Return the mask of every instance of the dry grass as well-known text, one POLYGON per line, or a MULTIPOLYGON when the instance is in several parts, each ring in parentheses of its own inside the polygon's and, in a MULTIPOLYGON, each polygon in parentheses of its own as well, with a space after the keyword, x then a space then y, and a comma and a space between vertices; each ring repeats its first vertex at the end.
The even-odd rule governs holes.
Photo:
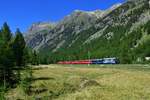
POLYGON ((47 66, 42 66, 41 65, 42 69, 34 70, 33 74, 35 79, 32 83, 32 91, 30 96, 25 95, 19 87, 15 89, 8 92, 7 97, 12 98, 9 100, 15 100, 19 98, 22 99, 31 100, 35 100, 35 98, 40 98, 40 100, 150 100, 150 68, 147 64, 147 66, 141 65, 109 65, 105 66, 93 65, 89 67, 86 65, 49 65, 47 66))

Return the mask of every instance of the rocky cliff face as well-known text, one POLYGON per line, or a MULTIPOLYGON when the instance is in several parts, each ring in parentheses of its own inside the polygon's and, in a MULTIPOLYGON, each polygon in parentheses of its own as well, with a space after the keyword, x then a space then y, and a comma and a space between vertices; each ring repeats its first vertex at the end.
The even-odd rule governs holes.
POLYGON ((34 48, 36 51, 38 48, 38 46, 39 48, 43 40, 45 40, 45 36, 49 33, 49 31, 55 27, 56 25, 56 23, 41 22, 36 22, 38 23, 35 23, 28 29, 27 34, 25 37, 25 39, 29 47, 34 48))
POLYGON ((57 24, 45 23, 39 22, 34 24, 30 27, 28 33, 27 31, 26 39, 27 45, 32 48, 36 50, 39 50, 44 48, 48 48, 53 50, 53 52, 55 51, 65 44, 67 44, 71 43, 70 45, 78 39, 75 39, 72 37, 76 36, 83 31, 90 28, 90 27, 94 26, 97 20, 101 18, 102 18, 108 14, 113 10, 119 7, 122 4, 118 4, 116 5, 115 5, 109 9, 105 11, 98 10, 94 11, 86 11, 76 10, 71 14, 67 16, 59 22, 57 24), (68 41, 69 40, 71 41, 68 41))
POLYGON ((99 54, 99 51, 104 50, 110 49, 114 49, 113 52, 107 53, 107 55, 109 55, 116 54, 117 50, 117 49, 121 48, 122 44, 123 43, 127 45, 131 44, 130 48, 133 48, 137 46, 143 41, 145 36, 149 37, 149 35, 145 32, 141 32, 140 36, 136 31, 142 27, 150 21, 150 17, 149 0, 129 0, 123 4, 118 4, 105 11, 98 10, 91 12, 77 10, 72 13, 56 24, 54 25, 44 23, 36 25, 35 24, 30 28, 27 36, 26 37, 27 45, 32 48, 39 51, 46 50, 52 51, 53 52, 57 52, 60 50, 73 50, 73 48, 80 48, 80 50, 83 50, 83 48, 86 48, 92 45, 92 49, 89 50, 93 50, 93 56, 96 57, 94 55, 101 56, 105 55, 105 53, 103 54, 99 54), (127 37, 132 38, 128 44, 127 42, 127 37), (136 32, 139 37, 136 37, 136 32))

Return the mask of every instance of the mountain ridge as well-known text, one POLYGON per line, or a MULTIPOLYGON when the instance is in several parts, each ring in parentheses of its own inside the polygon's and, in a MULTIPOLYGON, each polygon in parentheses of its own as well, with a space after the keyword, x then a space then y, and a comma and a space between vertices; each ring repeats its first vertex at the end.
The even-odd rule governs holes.
MULTIPOLYGON (((94 24, 97 19, 103 17, 113 10, 120 6, 121 4, 120 3, 116 4, 106 10, 102 10, 88 11, 76 10, 69 15, 68 15, 61 20, 57 23, 55 23, 41 22, 34 23, 28 30, 26 37, 25 35, 27 43, 29 46, 30 47, 36 50, 38 50, 38 48, 36 48, 36 44, 39 45, 39 43, 36 43, 36 41, 38 42, 40 41, 35 40, 34 37, 41 37, 39 36, 43 37, 40 35, 43 35, 48 32, 52 30, 51 29, 55 28, 55 26, 57 30, 58 27, 61 27, 60 32, 64 30, 64 28, 63 30, 65 24, 70 24, 67 22, 72 22, 71 20, 75 19, 74 23, 78 24, 79 23, 78 22, 82 23, 81 21, 83 20, 84 21, 82 22, 87 21, 85 22, 87 26, 88 27, 92 26, 89 24, 94 24), (75 22, 78 18, 75 17, 79 17, 79 21, 75 22), (93 20, 91 21, 88 23, 88 22, 91 18, 93 20), (46 27, 40 28, 42 25, 46 27), (53 26, 52 28, 48 28, 51 26, 53 26), (46 32, 41 32, 41 31, 45 31, 46 32), (80 22, 80 18, 82 18, 81 20, 80 22), (85 21, 84 18, 86 19, 85 21), (32 41, 33 39, 34 41, 32 41), (35 44, 34 43, 35 41, 35 44)), ((77 30, 77 33, 80 33, 80 31, 83 31, 78 29, 81 27, 77 26, 75 29, 76 32, 77 30)), ((82 29, 84 30, 86 29, 82 29)))
MULTIPOLYGON (((111 57, 115 56, 120 57, 125 53, 136 52, 136 51, 141 45, 143 40, 146 40, 145 37, 149 37, 149 33, 148 29, 146 25, 149 25, 149 19, 150 15, 149 8, 149 0, 143 0, 139 1, 135 0, 128 0, 128 1, 122 4, 120 4, 109 9, 105 11, 101 11, 85 12, 77 10, 56 24, 56 26, 43 32, 39 31, 35 33, 37 34, 32 38, 30 40, 26 39, 27 41, 28 46, 40 52, 50 52, 50 54, 54 54, 58 56, 59 56, 58 52, 61 52, 64 57, 64 58, 60 58, 60 60, 65 58, 69 59, 67 56, 73 56, 70 58, 75 59, 87 59, 89 54, 88 55, 89 50, 91 52, 90 57, 94 58, 107 57, 111 57), (126 51, 122 48, 127 48, 127 51, 126 51), (93 14, 96 12, 98 14, 93 14), (99 15, 99 17, 96 16, 99 15)), ((138 53, 140 54, 136 56, 141 56, 142 54, 138 53)))

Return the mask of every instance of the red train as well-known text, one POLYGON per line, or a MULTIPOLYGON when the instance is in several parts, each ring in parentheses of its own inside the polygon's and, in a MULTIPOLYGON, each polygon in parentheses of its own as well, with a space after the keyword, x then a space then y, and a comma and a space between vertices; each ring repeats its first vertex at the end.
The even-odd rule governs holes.
POLYGON ((75 61, 61 61, 57 63, 59 64, 91 64, 91 60, 79 60, 75 61))
POLYGON ((109 58, 97 59, 83 60, 69 61, 61 61, 57 63, 59 64, 119 64, 119 60, 118 59, 114 57, 115 58, 109 58))

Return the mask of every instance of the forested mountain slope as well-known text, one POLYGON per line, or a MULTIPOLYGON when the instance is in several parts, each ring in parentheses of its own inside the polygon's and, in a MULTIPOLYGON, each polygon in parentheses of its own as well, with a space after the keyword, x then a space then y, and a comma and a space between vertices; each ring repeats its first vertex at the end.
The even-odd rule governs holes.
MULTIPOLYGON (((36 50, 45 55, 51 59, 56 60, 62 60, 85 59, 91 58, 112 57, 119 57, 121 61, 124 61, 130 63, 137 60, 137 58, 141 58, 146 56, 150 56, 150 49, 149 45, 150 41, 150 11, 149 0, 127 0, 124 4, 120 4, 116 5, 105 11, 98 10, 92 12, 88 12, 76 10, 72 14, 67 16, 61 21, 54 25, 49 25, 53 27, 43 29, 39 31, 34 32, 34 36, 26 39, 28 46, 36 50)), ((29 33, 29 35, 33 32, 29 33)))

